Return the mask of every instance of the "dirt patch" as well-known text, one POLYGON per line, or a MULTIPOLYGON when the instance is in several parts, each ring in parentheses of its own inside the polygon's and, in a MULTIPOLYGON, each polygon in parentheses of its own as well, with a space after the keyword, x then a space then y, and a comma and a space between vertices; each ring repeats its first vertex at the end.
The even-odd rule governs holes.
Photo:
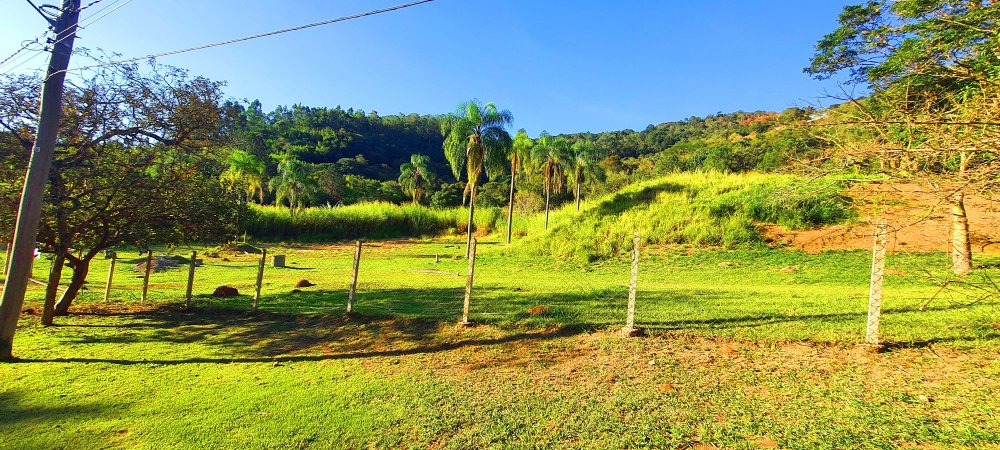
MULTIPOLYGON (((942 190, 916 184, 890 183, 864 183, 853 186, 848 192, 859 212, 857 223, 829 226, 804 230, 789 230, 781 226, 767 225, 762 230, 766 239, 774 245, 787 245, 813 253, 829 250, 869 249, 873 246, 872 227, 879 218, 885 220, 889 226, 888 250, 892 252, 913 252, 946 251, 950 248, 951 219, 949 206, 942 190)), ((973 192, 967 192, 965 201, 970 227, 974 252, 1000 253, 1000 202, 973 192)))

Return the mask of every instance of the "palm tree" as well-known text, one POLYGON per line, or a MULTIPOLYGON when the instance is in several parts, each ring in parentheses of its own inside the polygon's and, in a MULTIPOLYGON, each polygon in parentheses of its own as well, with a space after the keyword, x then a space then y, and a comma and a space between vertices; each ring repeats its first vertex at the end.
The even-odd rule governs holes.
POLYGON ((512 220, 514 203, 515 187, 515 182, 519 173, 521 168, 530 160, 530 153, 534 142, 522 128, 516 134, 513 140, 512 147, 509 155, 511 175, 510 193, 507 226, 507 243, 511 243, 512 227, 512 220))
POLYGON ((420 200, 434 181, 434 175, 430 168, 430 159, 428 155, 413 154, 409 163, 402 164, 400 168, 400 175, 398 179, 401 188, 404 193, 412 196, 413 204, 419 204, 420 200))
POLYGON ((565 171, 571 159, 569 142, 564 138, 554 138, 544 131, 537 141, 531 152, 532 165, 542 173, 545 193, 545 228, 547 229, 549 221, 550 200, 552 191, 561 192, 564 186, 565 171))
POLYGON ((598 163, 603 156, 602 152, 589 141, 578 141, 571 146, 571 158, 570 165, 573 171, 574 191, 576 202, 576 209, 578 213, 580 209, 581 193, 582 184, 586 181, 593 181, 600 176, 598 163))
POLYGON ((505 128, 513 122, 512 114, 506 110, 498 110, 493 103, 484 104, 474 99, 460 105, 454 114, 448 115, 442 123, 442 131, 447 135, 443 145, 445 155, 456 178, 460 180, 461 170, 465 168, 467 179, 466 187, 463 193, 463 201, 467 195, 469 199, 469 212, 467 246, 471 244, 472 238, 475 202, 478 183, 485 168, 487 176, 492 180, 503 172, 512 142, 511 137, 505 128))
POLYGON ((220 182, 230 190, 243 189, 246 194, 246 201, 249 202, 256 194, 259 203, 263 203, 264 187, 267 182, 265 163, 252 154, 242 150, 234 150, 227 159, 228 167, 220 175, 220 182))
POLYGON ((277 175, 270 180, 270 188, 275 194, 275 204, 279 205, 286 200, 290 209, 290 214, 294 215, 296 209, 305 207, 312 199, 317 191, 315 180, 310 175, 308 166, 290 153, 286 153, 275 158, 278 160, 277 175))

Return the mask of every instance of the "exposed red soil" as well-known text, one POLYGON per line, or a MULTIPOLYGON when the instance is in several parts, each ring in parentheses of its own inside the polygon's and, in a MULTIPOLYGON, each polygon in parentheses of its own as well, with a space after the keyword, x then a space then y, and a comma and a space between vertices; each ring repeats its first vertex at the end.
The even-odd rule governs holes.
MULTIPOLYGON (((916 184, 884 183, 867 183, 853 186, 849 192, 859 212, 858 220, 852 224, 829 226, 804 230, 789 230, 781 226, 771 225, 765 227, 764 235, 772 244, 792 246, 812 253, 829 250, 871 249, 873 243, 873 224, 880 219, 886 220, 889 229, 888 250, 892 252, 908 252, 948 251, 950 247, 951 222, 950 207, 942 190, 916 184)), ((972 238, 973 252, 1000 253, 1000 202, 973 192, 966 192, 965 202, 972 238)))

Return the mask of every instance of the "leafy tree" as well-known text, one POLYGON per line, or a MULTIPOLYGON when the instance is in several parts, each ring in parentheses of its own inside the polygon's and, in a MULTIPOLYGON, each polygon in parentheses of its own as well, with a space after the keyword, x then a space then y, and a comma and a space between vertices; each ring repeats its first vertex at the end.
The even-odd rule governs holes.
POLYGON ((345 204, 351 204, 369 201, 377 201, 380 197, 381 185, 379 181, 361 176, 357 175, 347 175, 345 178, 345 185, 344 200, 345 204))
POLYGON ((569 141, 561 137, 553 137, 544 131, 531 150, 531 159, 533 167, 543 175, 543 188, 545 192, 545 228, 548 228, 551 195, 553 191, 560 192, 565 188, 565 171, 570 168, 572 155, 569 141))
POLYGON ((443 145, 445 156, 456 178, 460 180, 462 169, 466 172, 466 187, 463 193, 463 199, 467 196, 469 200, 469 215, 467 235, 467 241, 470 246, 472 239, 476 190, 484 169, 489 179, 493 179, 502 173, 512 144, 512 139, 506 129, 513 121, 512 114, 506 110, 498 110, 493 103, 483 104, 476 99, 459 105, 456 112, 444 118, 442 130, 447 134, 443 145))
POLYGON ((580 204, 582 185, 586 182, 592 182, 599 179, 601 175, 600 168, 598 164, 603 158, 598 148, 588 141, 578 141, 571 146, 570 158, 569 165, 573 172, 574 191, 576 204, 576 210, 580 211, 580 204))
MULTIPOLYGON (((56 306, 54 289, 48 293, 43 310, 43 322, 50 325, 53 315, 65 315, 83 286, 93 258, 109 248, 122 245, 142 246, 215 240, 234 232, 233 225, 245 211, 237 197, 226 192, 218 181, 221 157, 213 144, 219 138, 221 84, 199 77, 190 77, 180 69, 155 65, 144 71, 137 64, 102 67, 67 85, 63 100, 64 110, 38 237, 42 250, 55 254, 50 279, 57 284, 65 263, 73 270, 71 281, 56 306)), ((35 133, 39 79, 28 76, 0 78, 0 179, 0 193, 3 228, 9 230, 20 192, 19 187, 35 133)))
POLYGON ((511 243, 513 213, 515 196, 515 184, 522 167, 530 161, 531 152, 534 142, 527 134, 524 129, 520 129, 516 134, 513 140, 511 150, 509 155, 511 176, 507 223, 507 243, 511 243))
MULTIPOLYGON (((958 275, 971 271, 971 248, 963 199, 965 186, 975 182, 972 171, 977 153, 996 153, 1000 148, 1000 128, 995 122, 1000 95, 1000 35, 997 31, 998 6, 992 0, 874 0, 846 7, 840 17, 840 27, 819 41, 816 53, 806 71, 821 79, 846 72, 850 83, 867 87, 872 93, 865 99, 846 98, 851 105, 836 110, 836 122, 867 129, 847 135, 851 147, 880 156, 889 150, 896 156, 890 161, 889 168, 898 167, 901 158, 906 172, 919 171, 925 179, 940 173, 950 185, 944 192, 953 208, 953 269, 958 275), (937 162, 957 153, 961 157, 955 171, 939 170, 937 162)), ((980 165, 980 180, 992 180, 995 176, 989 164, 980 165)))
POLYGON ((292 214, 308 205, 313 199, 317 192, 316 180, 312 177, 308 166, 290 153, 286 153, 275 157, 278 161, 278 173, 270 180, 270 187, 275 195, 275 204, 279 205, 286 201, 292 214))
POLYGON ((413 154, 411 158, 410 162, 403 164, 400 168, 400 175, 398 181, 403 192, 411 196, 414 204, 419 204, 424 195, 433 183, 435 178, 434 174, 430 169, 430 159, 427 155, 413 154))
POLYGON ((264 188, 267 183, 266 164, 254 155, 245 151, 237 149, 232 152, 227 159, 228 166, 220 175, 220 180, 228 190, 239 190, 246 193, 246 201, 249 202, 256 195, 259 203, 264 203, 264 188))

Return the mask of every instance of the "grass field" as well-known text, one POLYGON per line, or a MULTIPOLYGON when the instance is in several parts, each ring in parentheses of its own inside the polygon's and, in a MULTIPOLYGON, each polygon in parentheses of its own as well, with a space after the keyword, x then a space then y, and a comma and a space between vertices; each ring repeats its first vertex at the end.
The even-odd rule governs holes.
MULTIPOLYGON (((100 302, 106 261, 99 262, 75 314, 47 329, 37 326, 38 315, 25 315, 14 346, 20 363, 0 366, 0 446, 7 448, 398 448, 567 448, 1000 448, 1000 360, 1000 317, 995 297, 977 301, 948 290, 921 311, 917 307, 939 289, 923 271, 944 276, 947 261, 942 254, 893 255, 889 258, 883 334, 888 350, 875 355, 856 345, 863 337, 870 256, 867 252, 828 252, 816 255, 781 249, 701 250, 652 246, 642 254, 637 320, 651 336, 627 341, 614 331, 624 323, 628 262, 617 257, 590 264, 513 254, 487 239, 480 246, 472 311, 477 327, 458 329, 466 263, 461 245, 436 241, 373 243, 364 250, 355 318, 343 318, 351 257, 350 246, 273 246, 268 253, 288 255, 289 269, 267 268, 260 312, 252 312, 248 295, 222 300, 205 295, 223 283, 251 293, 257 256, 223 253, 198 267, 194 310, 181 311, 185 268, 154 274, 149 303, 137 303, 138 273, 122 258, 110 305, 100 302), (302 278, 318 284, 292 294, 293 284, 302 278)), ((980 276, 997 277, 1000 258, 979 257, 980 276)), ((28 307, 37 311, 42 286, 32 287, 28 307)))

